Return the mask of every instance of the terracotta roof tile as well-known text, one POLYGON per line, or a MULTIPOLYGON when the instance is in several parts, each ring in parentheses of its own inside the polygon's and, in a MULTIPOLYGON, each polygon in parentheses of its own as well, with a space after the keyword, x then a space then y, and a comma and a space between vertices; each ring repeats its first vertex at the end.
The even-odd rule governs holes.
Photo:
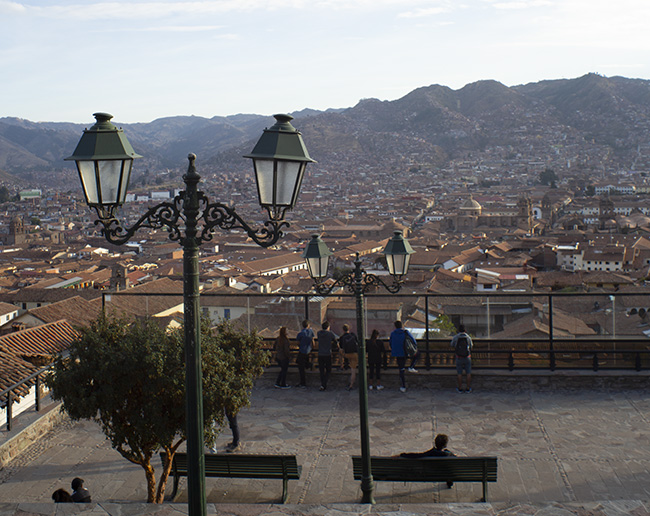
POLYGON ((0 349, 4 350, 24 359, 32 357, 41 357, 45 355, 54 355, 63 351, 68 348, 73 341, 80 335, 67 321, 62 320, 40 326, 19 331, 0 337, 0 349))
MULTIPOLYGON (((39 367, 28 362, 15 355, 0 348, 0 391, 3 391, 37 371, 39 367)), ((28 393, 28 390, 35 382, 27 382, 23 389, 17 389, 13 394, 23 396, 28 393)), ((6 407, 6 396, 1 396, 0 403, 6 407)))
POLYGON ((100 315, 101 309, 96 305, 78 296, 29 310, 28 314, 46 323, 50 323, 64 319, 73 325, 80 326, 87 326, 100 315))

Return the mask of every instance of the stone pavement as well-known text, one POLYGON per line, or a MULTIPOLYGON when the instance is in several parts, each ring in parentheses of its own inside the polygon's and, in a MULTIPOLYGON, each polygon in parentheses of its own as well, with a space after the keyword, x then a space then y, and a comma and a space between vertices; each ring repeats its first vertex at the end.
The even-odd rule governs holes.
MULTIPOLYGON (((251 407, 242 411, 239 418, 246 453, 296 454, 303 469, 300 481, 289 481, 289 505, 274 505, 281 496, 280 480, 206 479, 210 514, 392 514, 650 514, 650 392, 648 376, 636 373, 619 377, 570 373, 545 376, 506 373, 494 376, 475 375, 473 394, 456 394, 453 375, 423 372, 408 375, 409 390, 400 394, 395 374, 385 375, 386 390, 369 392, 371 451, 374 456, 429 449, 434 434, 444 432, 450 436, 449 448, 461 455, 494 455, 499 457, 498 483, 489 484, 488 504, 476 504, 481 495, 481 484, 455 484, 451 490, 443 484, 377 482, 375 488, 376 507, 356 505, 360 497, 359 481, 353 481, 350 455, 359 455, 358 392, 344 390, 347 375, 336 374, 328 391, 319 392, 317 374, 308 376, 308 389, 274 390, 272 369, 254 388, 251 407)), ((0 470, 0 514, 116 514, 185 514, 185 478, 176 501, 159 508, 132 503, 146 500, 144 472, 114 452, 95 423, 64 421, 0 470), (84 478, 95 503, 88 507, 55 505, 49 501, 52 492, 59 487, 67 488, 75 475, 84 478)), ((221 448, 231 439, 227 428, 218 440, 221 448)))

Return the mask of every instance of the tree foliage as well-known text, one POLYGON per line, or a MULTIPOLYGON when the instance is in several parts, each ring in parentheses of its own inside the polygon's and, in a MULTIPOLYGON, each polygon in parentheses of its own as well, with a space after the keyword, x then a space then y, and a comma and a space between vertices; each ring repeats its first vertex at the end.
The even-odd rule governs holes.
POLYGON ((540 173, 539 178, 540 183, 544 185, 555 187, 556 182, 558 181, 558 177, 554 170, 550 169, 551 168, 547 168, 542 172, 540 173))
POLYGON ((18 196, 14 195, 13 197, 6 186, 0 186, 0 204, 5 202, 18 200, 18 196))
MULTIPOLYGON (((87 419, 97 421, 114 448, 126 459, 143 467, 147 481, 147 503, 162 503, 173 456, 186 437, 184 336, 182 329, 168 332, 151 319, 135 321, 101 316, 71 345, 67 359, 60 357, 55 363, 53 373, 48 381, 54 399, 62 401, 64 409, 73 420, 87 419), (168 457, 157 484, 151 460, 159 450, 164 450, 168 457)), ((268 362, 268 355, 261 349, 261 337, 234 328, 225 321, 212 330, 204 320, 201 326, 205 441, 211 446, 225 422, 224 410, 236 413, 250 402, 250 393, 256 378, 260 376, 268 362)))
POLYGON ((434 318, 436 319, 431 320, 429 324, 431 330, 432 330, 439 336, 451 336, 457 333, 457 329, 456 328, 449 318, 449 317, 443 314, 440 314, 434 318))

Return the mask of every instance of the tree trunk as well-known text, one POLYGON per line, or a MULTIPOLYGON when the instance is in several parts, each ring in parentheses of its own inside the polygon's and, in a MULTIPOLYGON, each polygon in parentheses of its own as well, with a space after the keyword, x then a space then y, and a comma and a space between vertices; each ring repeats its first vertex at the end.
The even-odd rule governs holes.
POLYGON ((147 503, 161 503, 156 498, 156 484, 155 473, 154 469, 151 464, 149 457, 142 464, 143 469, 144 467, 147 484, 147 503))
POLYGON ((165 494, 166 486, 171 470, 174 456, 179 446, 185 440, 180 440, 171 446, 164 446, 163 448, 166 453, 166 459, 163 465, 163 468, 159 479, 157 492, 156 495, 156 503, 163 503, 165 494))

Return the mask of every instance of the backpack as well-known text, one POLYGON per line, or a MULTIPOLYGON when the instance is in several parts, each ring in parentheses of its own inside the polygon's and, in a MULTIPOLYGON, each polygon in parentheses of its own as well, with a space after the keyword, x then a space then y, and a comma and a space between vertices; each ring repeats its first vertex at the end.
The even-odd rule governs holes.
POLYGON ((417 342, 412 338, 410 334, 405 331, 404 350, 405 354, 409 357, 413 357, 417 352, 418 350, 417 346, 417 342))
POLYGON ((340 337, 339 341, 341 346, 346 354, 358 352, 356 335, 349 333, 345 333, 340 337))
POLYGON ((456 356, 461 357, 467 357, 470 355, 469 344, 469 339, 467 335, 462 334, 457 337, 455 348, 456 352, 456 356))

